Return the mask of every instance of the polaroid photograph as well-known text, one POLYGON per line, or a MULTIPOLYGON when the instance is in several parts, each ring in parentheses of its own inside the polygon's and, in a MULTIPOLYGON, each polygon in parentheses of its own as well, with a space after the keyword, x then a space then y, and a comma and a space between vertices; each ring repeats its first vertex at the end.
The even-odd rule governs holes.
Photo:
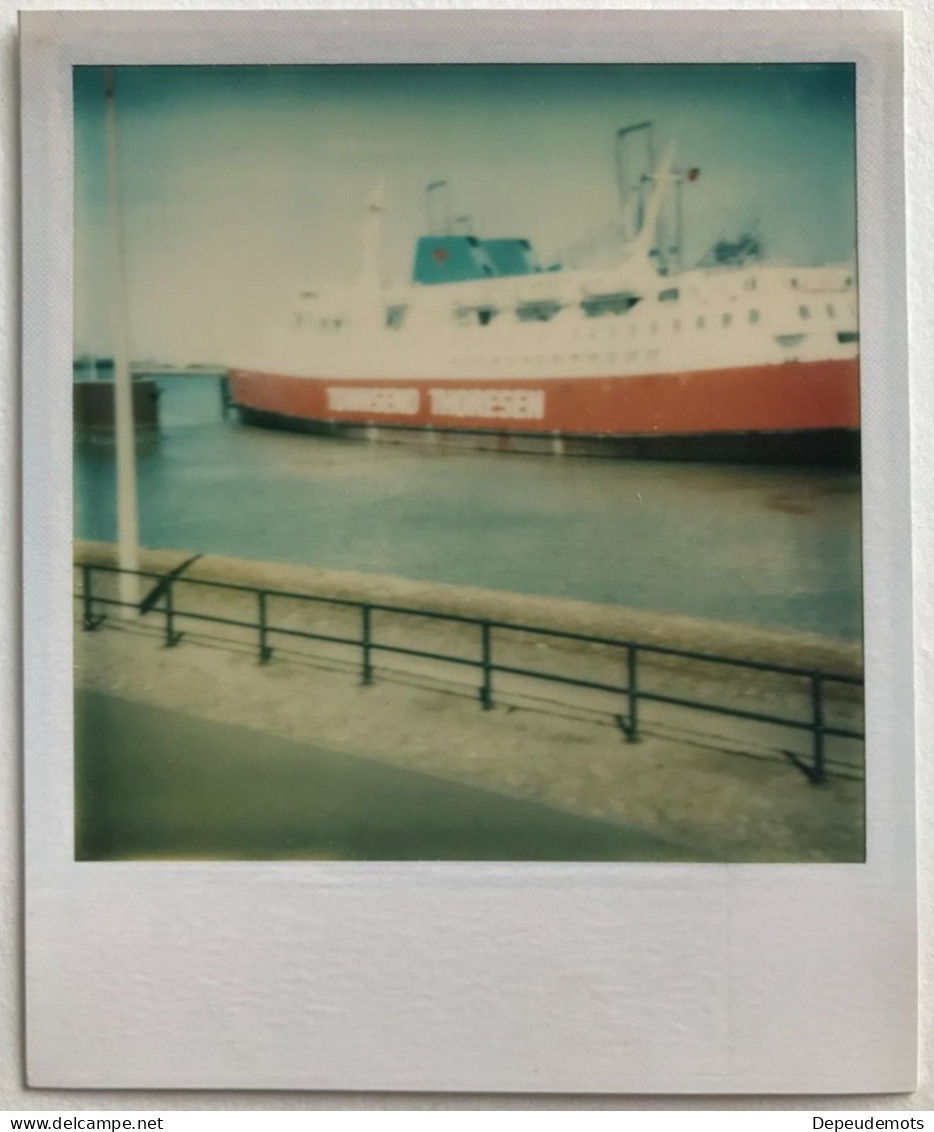
POLYGON ((890 14, 382 13, 86 13, 23 15, 29 1073, 35 1085, 576 1092, 863 1092, 911 1088, 915 1070, 914 890, 900 21, 890 14))

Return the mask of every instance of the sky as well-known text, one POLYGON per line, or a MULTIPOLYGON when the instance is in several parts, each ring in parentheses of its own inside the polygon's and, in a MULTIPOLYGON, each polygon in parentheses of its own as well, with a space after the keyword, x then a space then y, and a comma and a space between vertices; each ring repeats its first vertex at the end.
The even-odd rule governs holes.
MULTIPOLYGON (((756 223, 769 260, 799 263, 843 262, 855 255, 855 141, 853 67, 846 65, 738 65, 476 65, 252 67, 137 67, 116 69, 120 189, 125 216, 132 355, 182 362, 213 361, 234 364, 258 326, 288 309, 290 295, 307 283, 352 283, 360 267, 362 222, 376 183, 385 182, 381 274, 388 284, 409 280, 415 239, 427 231, 425 184, 447 178, 453 214, 469 214, 478 236, 527 236, 543 264, 560 260, 620 218, 613 140, 618 128, 651 118, 658 150, 673 145, 676 166, 701 170, 684 192, 685 262, 694 263, 716 242, 756 223)), ((75 352, 110 352, 107 274, 108 200, 102 69, 75 68, 75 352)))

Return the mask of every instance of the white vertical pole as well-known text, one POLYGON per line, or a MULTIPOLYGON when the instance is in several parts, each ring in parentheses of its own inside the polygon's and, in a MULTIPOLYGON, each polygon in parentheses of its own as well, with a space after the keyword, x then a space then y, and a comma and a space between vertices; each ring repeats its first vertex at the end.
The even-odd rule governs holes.
MULTIPOLYGON (((115 429, 117 468, 117 524, 118 564, 122 570, 134 571, 139 569, 139 533, 133 396, 130 369, 128 296, 124 223, 119 173, 117 117, 115 98, 115 75, 112 67, 105 69, 105 103, 110 229, 110 295, 111 335, 114 365, 115 429)), ((131 574, 120 574, 120 601, 139 606, 140 578, 131 574)), ((137 610, 123 605, 119 610, 124 618, 135 618, 137 610)))

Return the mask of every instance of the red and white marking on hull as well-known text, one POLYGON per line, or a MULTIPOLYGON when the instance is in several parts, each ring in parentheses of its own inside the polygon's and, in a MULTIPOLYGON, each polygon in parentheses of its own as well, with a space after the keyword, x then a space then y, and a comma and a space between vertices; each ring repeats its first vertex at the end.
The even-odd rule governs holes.
POLYGON ((294 377, 238 368, 229 372, 232 399, 241 408, 312 422, 551 434, 615 436, 777 432, 859 428, 859 365, 856 357, 634 376, 449 381, 294 377))

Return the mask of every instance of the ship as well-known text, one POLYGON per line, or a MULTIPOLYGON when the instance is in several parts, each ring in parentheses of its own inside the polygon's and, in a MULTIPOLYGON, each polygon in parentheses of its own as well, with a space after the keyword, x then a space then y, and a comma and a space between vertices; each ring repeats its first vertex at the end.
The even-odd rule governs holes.
MULTIPOLYGON (((769 261, 755 232, 721 240, 695 266, 682 265, 682 191, 699 178, 699 170, 676 167, 671 148, 656 164, 649 121, 616 132, 622 239, 611 263, 579 266, 540 265, 528 238, 481 238, 442 207, 416 242, 411 277, 404 285, 385 285, 380 272, 380 244, 385 205, 381 186, 371 195, 363 223, 361 268, 355 286, 310 285, 297 292, 281 325, 269 328, 252 359, 228 370, 229 396, 245 423, 351 438, 562 455, 853 466, 859 461, 859 336, 855 264, 791 265, 769 261), (642 134, 649 142, 642 172, 624 175, 623 146, 642 134)), ((430 183, 425 197, 434 202, 447 193, 447 181, 430 183)))

